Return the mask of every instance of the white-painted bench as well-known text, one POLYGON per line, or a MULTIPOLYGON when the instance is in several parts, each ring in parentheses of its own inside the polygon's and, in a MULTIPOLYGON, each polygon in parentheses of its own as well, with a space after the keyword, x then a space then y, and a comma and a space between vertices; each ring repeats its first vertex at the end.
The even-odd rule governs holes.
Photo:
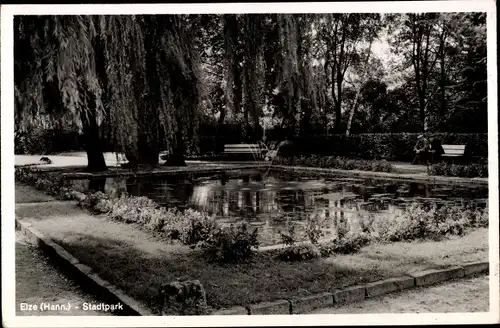
POLYGON ((256 157, 260 158, 262 155, 262 150, 259 144, 226 144, 224 147, 224 153, 230 155, 252 154, 256 157))
POLYGON ((441 158, 445 158, 450 159, 453 163, 455 159, 464 157, 465 151, 465 145, 446 145, 442 145, 444 152, 441 156, 441 158))

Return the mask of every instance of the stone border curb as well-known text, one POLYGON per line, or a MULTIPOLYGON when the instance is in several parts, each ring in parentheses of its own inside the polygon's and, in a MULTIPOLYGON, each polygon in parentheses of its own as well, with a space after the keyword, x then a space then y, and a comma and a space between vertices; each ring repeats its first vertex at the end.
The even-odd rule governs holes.
POLYGON ((290 172, 303 173, 314 173, 324 175, 333 175, 350 176, 363 178, 395 180, 413 182, 443 183, 444 184, 465 184, 484 185, 488 186, 489 183, 488 178, 467 178, 443 176, 421 176, 413 174, 393 173, 379 172, 355 170, 346 170, 330 168, 307 167, 301 166, 273 165, 270 169, 279 169, 290 172))
POLYGON ((213 312, 211 315, 253 315, 276 314, 296 314, 307 313, 315 309, 347 304, 386 294, 414 288, 428 286, 489 271, 489 262, 475 262, 473 263, 467 263, 460 266, 454 266, 437 270, 427 270, 408 274, 403 276, 386 279, 362 285, 352 286, 338 290, 289 299, 288 300, 282 299, 273 301, 234 307, 213 312))
MULTIPOLYGON (((195 168, 191 167, 174 170, 170 169, 162 169, 151 171, 140 171, 136 172, 130 171, 120 171, 116 172, 110 171, 102 173, 72 172, 74 173, 61 173, 61 177, 69 179, 91 179, 113 177, 139 177, 165 175, 186 174, 214 173, 214 174, 243 169, 252 169, 267 168, 271 170, 276 169, 290 172, 303 173, 315 173, 323 175, 336 175, 376 179, 383 179, 413 182, 453 184, 465 184, 484 185, 488 186, 489 182, 488 178, 469 178, 442 176, 428 176, 430 175, 421 176, 413 174, 401 173, 394 173, 354 170, 346 170, 331 168, 325 168, 301 166, 292 166, 276 164, 270 164, 270 162, 256 162, 255 164, 249 165, 229 164, 225 167, 211 168, 195 168)), ((16 165, 16 168, 21 167, 30 167, 37 166, 40 164, 28 164, 26 165, 16 165)), ((45 169, 41 169, 39 173, 45 173, 45 169)))
POLYGON ((61 173, 61 177, 64 179, 96 179, 101 178, 124 177, 142 177, 171 175, 194 174, 218 174, 232 171, 265 168, 269 165, 261 164, 255 164, 253 165, 228 165, 224 167, 204 168, 197 168, 189 167, 175 170, 171 169, 163 169, 147 171, 109 171, 101 173, 76 172, 72 173, 61 173))
POLYGON ((79 283, 86 288, 92 287, 92 292, 96 294, 105 301, 111 304, 122 303, 124 309, 119 315, 134 316, 154 316, 153 312, 139 304, 139 303, 117 287, 101 278, 88 266, 79 262, 80 261, 59 245, 32 227, 29 223, 20 221, 16 217, 15 222, 16 230, 20 230, 23 235, 24 235, 48 256, 54 259, 79 283))

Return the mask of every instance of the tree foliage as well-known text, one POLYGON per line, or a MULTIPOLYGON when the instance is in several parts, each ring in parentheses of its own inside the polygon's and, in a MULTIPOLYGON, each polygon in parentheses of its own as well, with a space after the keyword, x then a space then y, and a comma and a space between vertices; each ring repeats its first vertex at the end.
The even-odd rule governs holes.
POLYGON ((132 165, 158 165, 158 154, 162 149, 170 152, 169 164, 182 165, 184 153, 196 146, 198 135, 213 131, 220 145, 228 135, 236 130, 242 143, 260 141, 265 130, 274 129, 278 139, 315 134, 375 132, 413 132, 427 130, 450 132, 486 132, 487 126, 486 22, 484 13, 437 13, 371 14, 339 13, 335 14, 249 14, 118 16, 18 16, 15 20, 15 86, 16 130, 28 130, 34 126, 52 128, 64 125, 80 131, 85 137, 90 166, 94 171, 105 168, 100 145, 103 138, 118 152, 124 152, 132 165), (238 127, 229 131, 227 125, 238 127))

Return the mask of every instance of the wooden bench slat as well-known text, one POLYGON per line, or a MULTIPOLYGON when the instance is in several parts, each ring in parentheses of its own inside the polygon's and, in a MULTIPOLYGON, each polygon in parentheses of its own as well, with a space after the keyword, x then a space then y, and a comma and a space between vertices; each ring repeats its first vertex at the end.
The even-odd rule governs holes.
POLYGON ((258 144, 228 144, 224 145, 224 153, 229 154, 253 154, 259 156, 262 154, 262 149, 260 145, 258 144))
POLYGON ((466 145, 442 145, 444 152, 445 153, 440 156, 446 158, 451 158, 453 161, 453 158, 459 158, 464 156, 465 155, 465 151, 466 145))
POLYGON ((442 155, 455 155, 459 156, 464 155, 465 151, 465 145, 442 145, 443 149, 445 154, 442 155))
POLYGON ((465 150, 465 147, 443 147, 443 149, 450 150, 456 150, 461 151, 465 150))

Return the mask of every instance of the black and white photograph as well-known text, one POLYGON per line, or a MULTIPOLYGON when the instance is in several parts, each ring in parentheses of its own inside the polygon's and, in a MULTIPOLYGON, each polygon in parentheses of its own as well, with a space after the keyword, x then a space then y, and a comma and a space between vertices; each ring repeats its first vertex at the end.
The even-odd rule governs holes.
POLYGON ((496 10, 494 1, 396 2, 386 3, 294 3, 157 5, 75 5, 1 6, 2 93, 2 312, 6 327, 154 326, 274 325, 357 324, 499 323, 498 120, 496 53, 496 10))

